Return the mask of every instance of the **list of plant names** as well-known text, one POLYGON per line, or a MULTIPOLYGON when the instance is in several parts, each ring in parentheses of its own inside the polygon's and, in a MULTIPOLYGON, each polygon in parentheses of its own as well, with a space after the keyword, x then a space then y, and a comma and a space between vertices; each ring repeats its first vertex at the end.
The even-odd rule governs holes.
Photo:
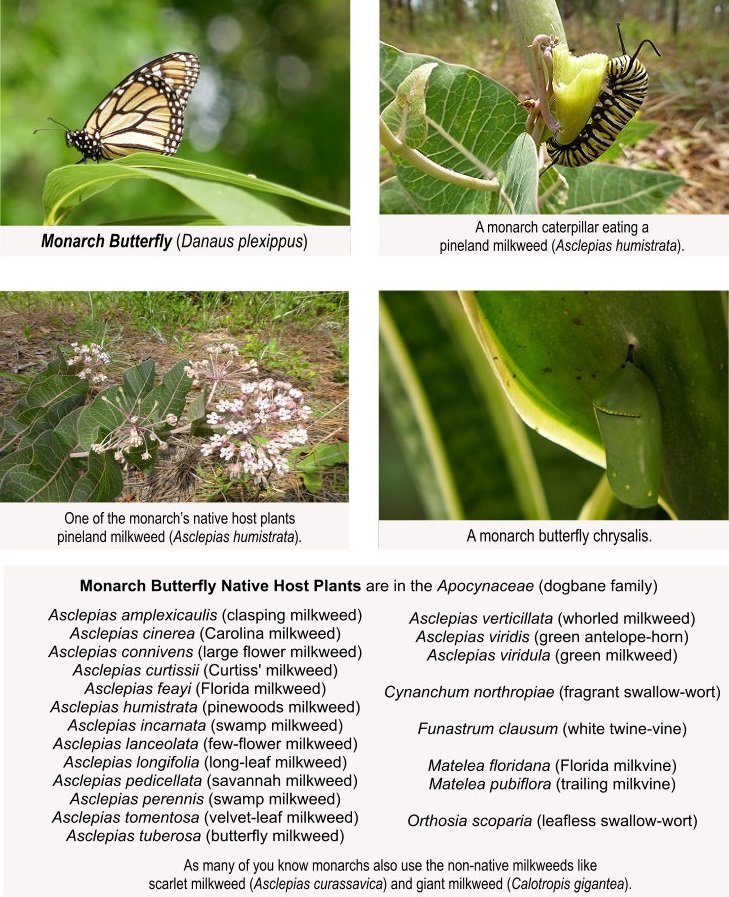
POLYGON ((727 832, 725 759, 729 742, 724 709, 725 568, 686 570, 632 567, 590 570, 349 568, 215 571, 149 569, 9 569, 5 585, 7 894, 143 894, 151 891, 298 890, 520 891, 578 893, 609 890, 646 894, 721 894, 719 869, 727 832))

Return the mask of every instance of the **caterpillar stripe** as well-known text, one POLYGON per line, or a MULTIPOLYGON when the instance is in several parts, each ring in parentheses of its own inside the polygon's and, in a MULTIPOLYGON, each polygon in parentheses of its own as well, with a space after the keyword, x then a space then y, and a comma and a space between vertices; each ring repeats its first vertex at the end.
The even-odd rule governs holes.
POLYGON ((601 156, 612 144, 643 103, 647 92, 649 77, 644 65, 636 57, 644 44, 648 42, 659 56, 660 54, 654 44, 648 39, 642 41, 632 57, 625 52, 622 36, 618 27, 623 54, 608 61, 605 78, 605 85, 587 122, 577 137, 570 144, 562 145, 554 137, 546 141, 546 149, 552 163, 572 167, 577 167, 591 163, 601 156))

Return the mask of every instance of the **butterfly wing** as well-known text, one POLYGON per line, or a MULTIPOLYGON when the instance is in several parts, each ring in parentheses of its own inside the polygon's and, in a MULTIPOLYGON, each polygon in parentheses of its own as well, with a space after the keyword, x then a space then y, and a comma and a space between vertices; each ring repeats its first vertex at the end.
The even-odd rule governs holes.
POLYGON ((67 135, 67 141, 81 151, 85 158, 117 159, 139 149, 170 155, 175 153, 182 137, 185 106, 199 75, 199 61, 192 53, 176 52, 159 58, 145 64, 128 76, 106 96, 91 114, 82 130, 67 135))
POLYGON ((116 159, 138 150, 145 150, 171 155, 176 152, 182 135, 184 108, 175 92, 163 81, 155 76, 147 74, 116 89, 92 114, 85 126, 84 130, 98 140, 101 158, 116 159))
POLYGON ((200 68, 198 59, 194 54, 183 52, 175 52, 152 61, 143 66, 134 73, 135 77, 148 71, 165 82, 177 95, 184 109, 190 94, 198 79, 200 68))

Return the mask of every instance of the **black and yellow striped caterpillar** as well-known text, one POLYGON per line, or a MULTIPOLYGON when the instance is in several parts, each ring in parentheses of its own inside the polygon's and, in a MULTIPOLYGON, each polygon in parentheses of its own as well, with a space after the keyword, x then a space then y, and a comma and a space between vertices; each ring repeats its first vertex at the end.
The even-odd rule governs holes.
POLYGON ((636 57, 645 44, 650 44, 658 56, 662 55, 650 39, 643 39, 632 56, 627 54, 619 24, 618 33, 623 55, 608 60, 605 78, 605 84, 586 123, 576 138, 568 144, 562 146, 554 136, 546 142, 546 149, 552 163, 572 167, 578 167, 595 161, 611 146, 617 136, 638 111, 646 96, 649 77, 645 67, 636 57))

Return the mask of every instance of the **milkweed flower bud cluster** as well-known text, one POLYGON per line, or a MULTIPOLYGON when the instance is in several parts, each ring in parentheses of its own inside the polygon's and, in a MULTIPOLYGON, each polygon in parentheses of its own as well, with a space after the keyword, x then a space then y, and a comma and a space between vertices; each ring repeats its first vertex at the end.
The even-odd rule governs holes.
POLYGON ((108 377, 103 372, 103 368, 110 363, 110 357, 99 344, 93 343, 89 345, 72 342, 70 345, 74 355, 66 361, 69 367, 77 368, 77 376, 82 379, 86 379, 92 384, 98 385, 108 381, 108 377))
POLYGON ((209 426, 222 430, 211 437, 200 449, 205 456, 217 456, 226 463, 230 478, 250 477, 259 484, 265 484, 270 473, 283 474, 290 468, 285 454, 294 447, 308 442, 307 429, 294 425, 309 419, 312 410, 304 403, 304 394, 289 383, 268 378, 264 380, 240 384, 240 397, 230 400, 220 400, 207 418, 209 426))
POLYGON ((239 361, 239 350, 234 344, 226 343, 207 348, 208 357, 200 360, 191 362, 185 369, 185 373, 193 382, 193 386, 211 388, 221 384, 231 383, 246 375, 257 375, 258 367, 256 361, 244 362, 239 361))
POLYGON ((142 415, 137 408, 130 410, 120 389, 115 402, 103 394, 101 398, 109 404, 114 406, 124 414, 124 420, 100 442, 91 446, 91 451, 99 454, 109 451, 114 452, 114 458, 120 463, 126 463, 128 454, 138 452, 143 461, 150 461, 154 448, 164 451, 168 448, 168 443, 156 433, 177 424, 178 417, 169 413, 160 419, 156 404, 147 415, 142 415))

